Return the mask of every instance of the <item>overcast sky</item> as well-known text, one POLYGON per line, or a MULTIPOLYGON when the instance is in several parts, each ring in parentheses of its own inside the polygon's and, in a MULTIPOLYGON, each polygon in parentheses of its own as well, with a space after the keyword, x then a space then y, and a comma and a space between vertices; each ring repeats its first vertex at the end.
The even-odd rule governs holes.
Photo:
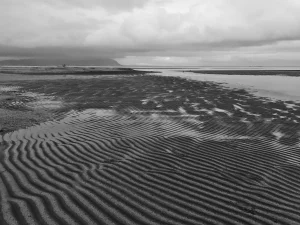
POLYGON ((105 56, 113 58, 125 65, 253 65, 291 65, 300 66, 300 0, 83 0, 0 0, 0 59, 15 57, 50 57, 62 55, 82 56, 87 57, 105 56))

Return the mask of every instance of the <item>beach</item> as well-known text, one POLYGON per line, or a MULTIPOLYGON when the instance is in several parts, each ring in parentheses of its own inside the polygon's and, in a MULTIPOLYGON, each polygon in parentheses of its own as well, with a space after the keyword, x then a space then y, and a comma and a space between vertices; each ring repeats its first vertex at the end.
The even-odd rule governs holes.
MULTIPOLYGON (((181 224, 300 224, 300 104, 297 100, 297 95, 283 94, 284 98, 272 95, 257 94, 248 86, 230 84, 230 77, 222 81, 197 74, 179 72, 157 71, 162 73, 133 72, 129 70, 123 72, 94 72, 71 68, 67 73, 64 69, 32 74, 32 69, 13 73, 7 70, 0 74, 0 199, 1 203, 0 224, 110 224, 181 224)), ((272 90, 261 88, 268 93, 272 90)))

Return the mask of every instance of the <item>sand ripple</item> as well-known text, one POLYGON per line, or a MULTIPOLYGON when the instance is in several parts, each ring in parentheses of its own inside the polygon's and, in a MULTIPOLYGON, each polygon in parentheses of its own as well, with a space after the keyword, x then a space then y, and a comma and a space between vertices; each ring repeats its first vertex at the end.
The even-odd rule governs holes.
POLYGON ((165 113, 140 111, 132 109, 119 113, 112 110, 95 110, 91 109, 81 112, 72 111, 62 120, 49 122, 7 134, 1 138, 0 191, 2 224, 167 224, 300 224, 300 146, 291 139, 279 140, 277 133, 278 126, 265 122, 258 124, 240 123, 229 123, 219 120, 201 122, 197 117, 171 112, 165 113))

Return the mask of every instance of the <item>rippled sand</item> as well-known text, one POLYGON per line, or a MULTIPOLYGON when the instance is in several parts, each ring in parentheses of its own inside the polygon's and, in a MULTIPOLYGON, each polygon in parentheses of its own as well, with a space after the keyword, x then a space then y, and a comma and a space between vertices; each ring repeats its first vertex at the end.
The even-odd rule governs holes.
POLYGON ((300 149, 299 140, 300 104, 280 101, 274 102, 257 98, 242 90, 230 90, 209 82, 198 82, 177 78, 150 76, 85 80, 45 81, 22 83, 15 82, 5 83, 6 87, 20 86, 24 97, 35 97, 30 101, 24 103, 27 110, 32 110, 32 103, 41 98, 54 96, 53 101, 60 99, 62 109, 48 108, 49 113, 53 113, 54 119, 44 123, 4 134, 0 138, 0 192, 1 208, 0 224, 181 224, 297 224, 300 220, 300 149), (36 95, 25 94, 30 92, 36 95))

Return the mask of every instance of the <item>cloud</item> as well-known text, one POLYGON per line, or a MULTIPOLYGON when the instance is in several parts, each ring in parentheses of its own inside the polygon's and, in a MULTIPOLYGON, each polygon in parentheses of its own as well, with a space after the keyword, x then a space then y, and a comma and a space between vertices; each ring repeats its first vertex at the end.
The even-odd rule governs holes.
POLYGON ((167 6, 163 7, 158 7, 154 5, 135 10, 129 14, 119 23, 109 27, 105 30, 101 30, 93 32, 86 37, 86 45, 97 45, 114 46, 115 43, 122 43, 122 48, 127 47, 134 49, 139 49, 145 46, 154 49, 161 48, 162 50, 171 49, 189 49, 199 50, 209 47, 227 48, 225 47, 255 46, 285 40, 298 40, 300 36, 300 9, 299 3, 295 1, 287 1, 285 2, 277 0, 252 1, 252 4, 246 4, 250 1, 236 0, 217 0, 215 1, 203 0, 198 3, 198 1, 190 1, 189 7, 182 12, 174 10, 179 7, 173 1, 173 10, 170 10, 167 6), (113 42, 105 41, 105 35, 106 30, 109 37, 113 38, 113 42))
POLYGON ((171 13, 164 9, 149 8, 137 10, 125 19, 121 26, 121 33, 137 44, 143 44, 147 43, 160 45, 169 46, 179 46, 194 45, 195 47, 205 45, 217 45, 222 44, 225 46, 232 43, 246 43, 255 45, 264 42, 272 42, 282 40, 299 39, 300 35, 300 13, 299 16, 300 6, 296 1, 288 1, 283 5, 283 1, 276 0, 252 1, 252 4, 244 5, 250 1, 236 0, 217 0, 213 1, 203 0, 196 4, 191 4, 189 10, 184 13, 171 13))
POLYGON ((208 61, 216 59, 220 61, 222 57, 212 57, 211 54, 224 54, 225 59, 236 60, 236 56, 227 56, 236 52, 240 55, 239 59, 251 49, 257 51, 263 55, 267 48, 259 48, 263 46, 276 46, 280 52, 285 52, 282 57, 292 53, 295 46, 298 47, 297 40, 300 40, 300 2, 296 0, 196 0, 99 0, 75 1, 67 0, 46 0, 38 1, 2 0, 0 4, 0 50, 2 56, 19 55, 44 55, 63 54, 107 55, 117 57, 121 60, 138 61, 137 57, 153 57, 154 61, 169 62, 185 62, 184 57, 193 59, 197 62, 205 62, 204 58, 208 57, 208 61), (285 46, 277 47, 278 43, 289 43, 285 46))

